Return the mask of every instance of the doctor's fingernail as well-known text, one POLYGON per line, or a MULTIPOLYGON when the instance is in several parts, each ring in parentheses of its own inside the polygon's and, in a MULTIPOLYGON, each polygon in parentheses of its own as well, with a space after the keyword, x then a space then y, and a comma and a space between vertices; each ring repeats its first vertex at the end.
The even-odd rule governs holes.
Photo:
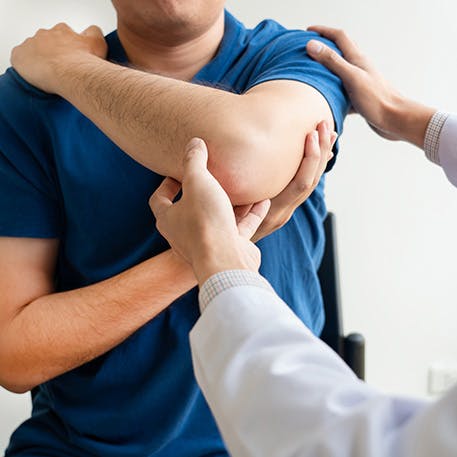
POLYGON ((197 148, 201 147, 202 144, 202 140, 199 138, 195 137, 190 140, 186 147, 186 151, 190 151, 197 148))
POLYGON ((323 48, 323 46, 319 41, 315 40, 310 40, 308 43, 307 48, 308 52, 312 55, 319 55, 323 48))

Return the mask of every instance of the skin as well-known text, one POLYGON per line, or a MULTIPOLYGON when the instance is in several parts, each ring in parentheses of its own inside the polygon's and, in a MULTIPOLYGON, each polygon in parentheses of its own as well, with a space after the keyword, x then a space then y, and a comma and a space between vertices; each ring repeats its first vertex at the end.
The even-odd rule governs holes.
POLYGON ((156 225, 161 234, 165 234, 170 238, 185 224, 192 220, 182 235, 173 237, 173 249, 198 272, 198 283, 204 282, 211 273, 210 266, 214 260, 228 268, 235 266, 239 269, 257 270, 260 265, 260 251, 250 240, 267 213, 270 205, 269 199, 255 204, 237 222, 229 198, 220 185, 207 169, 208 152, 203 140, 195 138, 190 142, 183 160, 184 175, 182 184, 170 178, 166 178, 150 199, 150 206, 157 219, 156 225), (174 204, 173 201, 182 188, 183 194, 180 200, 174 204), (228 249, 220 245, 226 244, 231 247, 228 249), (208 266, 200 269, 199 265, 208 266))
MULTIPOLYGON (((247 245, 236 232, 234 221, 230 216, 229 200, 222 188, 218 188, 207 169, 207 159, 205 147, 200 142, 187 155, 184 171, 183 191, 188 204, 172 203, 177 190, 168 179, 156 191, 151 201, 151 207, 157 219, 158 228, 174 249, 191 263, 200 285, 212 275, 227 270, 248 268, 255 271, 255 265, 248 266, 253 246, 247 245), (183 223, 197 229, 186 233, 178 229, 183 223), (206 204, 213 208, 214 216, 205 212, 206 204), (212 255, 213 249, 217 252, 217 256, 212 255)), ((375 69, 343 31, 320 26, 309 28, 335 41, 343 53, 343 58, 329 48, 317 42, 309 42, 308 51, 312 56, 341 77, 350 96, 354 110, 364 117, 368 124, 379 134, 385 138, 406 141, 419 147, 423 147, 426 129, 435 110, 401 96, 375 69)), ((275 369, 273 375, 270 365, 266 371, 266 376, 280 378, 282 373, 275 369)), ((257 370, 259 363, 258 357, 251 365, 251 369, 257 370)), ((344 410, 345 419, 350 417, 350 410, 344 410)), ((227 419, 227 415, 219 414, 219 418, 227 419)), ((357 448, 358 444, 355 439, 352 448, 357 448)), ((372 452, 378 456, 379 448, 372 452)), ((356 414, 361 410, 358 404, 356 414)), ((243 341, 244 346, 250 342, 243 341)), ((388 433, 392 435, 391 426, 388 433)), ((321 155, 323 150, 321 141, 321 155)))
POLYGON ((118 34, 130 63, 135 67, 149 72, 184 80, 190 80, 194 74, 211 60, 216 53, 224 33, 224 16, 223 11, 224 1, 214 1, 202 0, 189 2, 185 1, 162 1, 138 0, 134 2, 123 0, 113 0, 113 5, 116 9, 118 20, 117 28, 118 34))
POLYGON ((158 173, 182 181, 182 152, 191 137, 203 137, 209 148, 209 168, 227 192, 233 205, 243 205, 274 197, 283 190, 294 177, 303 156, 303 145, 306 134, 315 129, 318 122, 325 119, 333 129, 333 119, 327 102, 314 88, 294 81, 272 81, 261 84, 241 95, 180 80, 125 68, 106 61, 101 58, 106 52, 106 45, 100 31, 94 26, 81 35, 74 32, 67 26, 61 24, 48 31, 41 31, 12 51, 12 64, 23 77, 34 85, 48 92, 55 93, 67 99, 92 121, 129 155, 143 165, 158 173))
POLYGON ((195 0, 191 1, 181 0, 111 0, 117 13, 118 19, 118 33, 123 42, 127 35, 131 37, 135 36, 142 40, 148 37, 148 42, 169 47, 175 47, 183 44, 187 46, 196 38, 200 38, 213 29, 218 29, 221 40, 223 32, 223 21, 221 22, 225 0, 195 0))
MULTIPOLYGON (((207 171, 201 177, 201 165, 193 175, 190 156, 198 155, 200 164, 207 161, 207 147, 201 139, 187 146, 185 155, 187 166, 184 195, 179 204, 177 217, 170 216, 170 203, 182 185, 168 177, 151 198, 150 203, 155 213, 159 231, 170 238, 170 230, 186 224, 190 228, 185 232, 190 238, 208 234, 201 243, 193 242, 192 238, 183 240, 180 246, 175 242, 175 252, 167 251, 119 275, 91 286, 63 293, 53 294, 54 270, 59 240, 0 238, 1 263, 0 288, 3 294, 0 318, 0 385, 13 392, 23 393, 41 383, 93 359, 114 347, 168 306, 174 300, 221 268, 257 269, 260 263, 260 252, 249 239, 261 238, 277 228, 277 220, 266 217, 271 204, 268 199, 244 209, 243 214, 235 214, 227 196, 213 176, 207 171), (216 201, 203 202, 205 215, 213 224, 210 232, 192 215, 196 193, 205 191, 217 197, 216 201), (198 275, 196 280, 190 266, 197 268, 198 275), (218 249, 220 236, 227 241, 218 249), (194 249, 191 254, 186 253, 191 245, 194 249), (225 225, 232 226, 231 230, 224 230, 225 225), (193 221, 189 225, 186 217, 193 221), (226 248, 234 244, 236 248, 226 248), (221 199, 223 207, 219 209, 221 199)), ((336 136, 323 121, 316 131, 308 135, 302 164, 290 185, 277 198, 278 218, 293 211, 297 202, 304 200, 312 193, 332 155, 331 150, 336 136)))
MULTIPOLYGON (((156 219, 157 228, 170 244, 173 250, 183 259, 191 265, 200 286, 211 276, 221 271, 237 269, 258 270, 260 263, 260 252, 251 240, 267 214, 269 207, 269 200, 261 201, 247 210, 244 216, 236 219, 228 196, 215 178, 208 170, 208 154, 205 142, 196 138, 191 141, 184 155, 183 164, 184 173, 182 185, 171 178, 166 178, 150 199, 150 206, 156 219), (183 195, 179 201, 173 202, 180 189, 183 195), (181 230, 182 225, 188 227, 186 231, 181 230)), ((308 169, 315 170, 304 181, 314 182, 323 171, 330 155, 334 139, 330 131, 321 129, 308 135, 306 142, 305 156, 308 161, 308 169)))
MULTIPOLYGON (((120 34, 129 56, 137 66, 168 75, 176 79, 125 69, 104 61, 106 44, 98 28, 91 27, 81 34, 76 34, 63 24, 50 31, 42 31, 13 51, 13 65, 31 82, 45 91, 57 93, 67 98, 139 161, 166 175, 182 178, 182 159, 187 141, 196 133, 206 133, 215 151, 220 151, 220 160, 230 159, 227 173, 211 153, 209 162, 226 188, 235 188, 240 179, 247 181, 246 176, 238 175, 239 169, 253 169, 259 162, 255 155, 242 163, 238 157, 253 146, 252 139, 264 136, 258 125, 269 127, 271 120, 260 117, 260 121, 248 122, 258 114, 253 106, 258 105, 260 96, 267 104, 286 97, 294 100, 293 113, 297 114, 300 126, 292 136, 294 144, 282 144, 278 139, 275 148, 292 152, 289 157, 290 169, 285 170, 273 194, 265 192, 263 183, 253 182, 250 190, 242 187, 231 195, 232 202, 244 205, 237 212, 238 220, 264 206, 251 203, 272 196, 271 209, 255 237, 259 239, 284 224, 297 205, 309 196, 324 170, 328 155, 316 167, 316 161, 303 154, 306 130, 315 130, 319 119, 330 118, 317 128, 330 134, 333 126, 328 106, 312 88, 300 87, 283 85, 262 87, 241 101, 236 96, 207 88, 197 88, 185 81, 213 57, 220 42, 220 18, 212 24, 215 10, 209 9, 205 21, 200 16, 194 28, 188 25, 185 43, 171 13, 169 29, 171 41, 155 41, 146 53, 144 44, 152 37, 131 33, 136 17, 123 15, 128 2, 116 2, 120 17, 120 34), (221 118, 225 111, 217 111, 223 105, 230 113, 235 106, 246 115, 248 128, 243 132, 243 138, 231 137, 233 128, 228 128, 229 135, 211 127, 207 121, 221 118), (150 131, 155 119, 169 120, 189 114, 196 121, 177 135, 158 125, 156 131, 150 131), (316 118, 302 122, 303 110, 302 104, 315 112, 316 118), (140 122, 145 113, 150 113, 151 103, 141 104, 150 99, 158 112, 140 122), (216 111, 198 115, 198 108, 206 106, 216 106, 216 111), (169 105, 180 106, 184 100, 183 113, 167 112, 169 105), (132 102, 138 111, 125 111, 126 102, 132 102), (164 155, 151 156, 150 150, 162 151, 164 155), (148 86, 136 92, 137 84, 143 82, 148 86), (203 96, 192 103, 192 96, 203 96), (212 137, 214 130, 221 138, 212 137), (101 71, 101 79, 94 78, 101 71)), ((0 308, 0 384, 13 392, 23 392, 95 358, 119 344, 197 283, 189 265, 172 252, 168 251, 137 266, 98 284, 65 293, 54 293, 54 271, 60 240, 4 238, 0 240, 0 290, 4 291, 0 308)), ((186 8, 180 12, 179 24, 193 24, 191 10, 186 8)), ((137 23, 139 31, 145 23, 149 33, 156 33, 163 25, 146 22, 137 23)), ((290 112, 286 104, 278 106, 277 115, 290 112)), ((173 2, 150 2, 168 9, 173 2)), ((141 11, 142 2, 129 3, 134 10, 141 11)), ((253 150, 264 149, 264 142, 260 141, 253 150)), ((157 15, 151 14, 140 18, 150 20, 157 15)), ((267 159, 278 152, 273 149, 267 159)))
POLYGON ((105 281, 86 287, 63 293, 53 293, 54 261, 57 254, 58 240, 26 239, 22 240, 2 237, 0 241, 1 263, 0 289, 2 293, 0 320, 0 385, 13 392, 23 393, 42 383, 89 361, 115 347, 164 309, 173 301, 196 285, 196 281, 190 267, 169 250, 105 281))
POLYGON ((403 96, 393 87, 386 80, 374 67, 370 60, 365 57, 358 47, 343 30, 322 26, 313 26, 308 28, 335 42, 343 53, 343 58, 322 43, 312 40, 308 43, 307 50, 310 55, 339 76, 342 80, 349 95, 354 111, 362 115, 376 133, 388 139, 406 141, 423 149, 425 134, 429 122, 436 109, 418 103, 403 96))

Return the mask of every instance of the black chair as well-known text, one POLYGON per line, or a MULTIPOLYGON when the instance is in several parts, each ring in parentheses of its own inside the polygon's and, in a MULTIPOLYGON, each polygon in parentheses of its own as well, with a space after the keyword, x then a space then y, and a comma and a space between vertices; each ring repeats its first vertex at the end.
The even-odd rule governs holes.
POLYGON ((352 333, 346 336, 343 334, 343 321, 339 280, 335 215, 329 212, 324 222, 326 241, 325 249, 323 259, 318 274, 321 287, 324 304, 324 309, 326 318, 324 328, 321 335, 321 339, 343 358, 348 365, 361 380, 365 379, 365 338, 359 333, 352 333))

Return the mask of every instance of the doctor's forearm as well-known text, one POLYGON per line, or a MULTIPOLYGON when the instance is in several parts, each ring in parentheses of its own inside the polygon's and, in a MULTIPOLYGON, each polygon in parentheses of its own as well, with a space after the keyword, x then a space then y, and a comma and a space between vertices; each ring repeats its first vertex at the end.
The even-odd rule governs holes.
MULTIPOLYGON (((222 291, 208 303, 200 319, 191 333, 191 345, 196 377, 215 417, 231 455, 247 457, 314 457, 321 454, 330 457, 401 457, 396 451, 403 427, 414 413, 423 408, 424 402, 398 399, 381 394, 360 381, 355 376, 339 357, 312 334, 271 290, 267 290, 260 284, 254 287, 241 283, 236 287, 222 290, 230 278, 222 277, 218 284, 214 276, 206 290, 200 291, 202 303, 217 290, 222 291)), ((249 282, 245 274, 241 273, 244 283, 249 282)))
POLYGON ((431 118, 436 111, 435 109, 405 98, 398 98, 391 106, 386 107, 384 116, 389 127, 388 130, 395 134, 401 140, 406 141, 417 146, 422 149, 424 148, 424 143, 426 131, 431 118))

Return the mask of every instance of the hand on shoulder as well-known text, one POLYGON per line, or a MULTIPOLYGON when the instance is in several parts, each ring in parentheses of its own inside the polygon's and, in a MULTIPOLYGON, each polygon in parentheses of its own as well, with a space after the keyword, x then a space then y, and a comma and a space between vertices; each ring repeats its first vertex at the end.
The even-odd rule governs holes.
POLYGON ((72 30, 67 24, 61 23, 48 30, 40 29, 33 37, 26 39, 23 43, 12 50, 11 57, 11 63, 14 68, 26 81, 45 92, 59 94, 59 84, 63 75, 71 73, 71 64, 82 64, 86 58, 106 58, 107 46, 102 31, 96 26, 90 26, 80 34, 72 30))

